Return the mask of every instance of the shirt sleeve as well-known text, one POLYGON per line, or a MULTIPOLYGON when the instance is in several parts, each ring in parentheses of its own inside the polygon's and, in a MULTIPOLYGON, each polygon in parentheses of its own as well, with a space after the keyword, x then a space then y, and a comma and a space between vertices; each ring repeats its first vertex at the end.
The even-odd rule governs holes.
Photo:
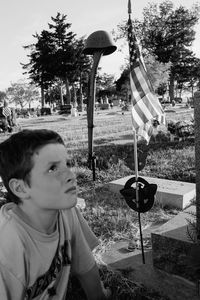
POLYGON ((21 282, 17 279, 15 275, 10 272, 5 266, 0 263, 0 299, 9 300, 13 300, 13 299, 17 300, 21 300, 25 298, 23 296, 24 290, 24 288, 21 282))
POLYGON ((77 207, 75 207, 73 211, 73 220, 72 243, 72 273, 78 274, 80 275, 85 273, 92 269, 95 264, 95 260, 92 251, 98 244, 98 240, 92 231, 84 218, 77 207))

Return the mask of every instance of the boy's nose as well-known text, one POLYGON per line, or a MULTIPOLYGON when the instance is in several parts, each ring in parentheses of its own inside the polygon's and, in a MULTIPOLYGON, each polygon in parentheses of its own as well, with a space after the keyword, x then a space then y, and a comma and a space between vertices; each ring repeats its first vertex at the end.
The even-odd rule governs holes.
POLYGON ((68 168, 64 168, 64 170, 63 170, 61 175, 62 179, 63 182, 66 183, 70 182, 71 181, 75 181, 75 176, 73 172, 68 168))

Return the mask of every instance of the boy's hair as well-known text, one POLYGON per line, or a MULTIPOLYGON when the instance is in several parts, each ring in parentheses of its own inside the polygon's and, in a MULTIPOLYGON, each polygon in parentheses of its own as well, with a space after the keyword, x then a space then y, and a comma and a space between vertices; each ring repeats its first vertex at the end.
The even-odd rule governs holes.
POLYGON ((64 144, 64 142, 60 135, 54 131, 45 129, 31 130, 26 129, 12 135, 7 139, 0 144, 0 175, 5 186, 7 190, 6 198, 7 202, 14 202, 17 204, 21 203, 21 201, 17 196, 13 194, 9 187, 9 182, 11 178, 21 179, 25 181, 30 186, 30 172, 33 167, 33 162, 32 158, 34 153, 40 148, 45 145, 55 143, 64 144))

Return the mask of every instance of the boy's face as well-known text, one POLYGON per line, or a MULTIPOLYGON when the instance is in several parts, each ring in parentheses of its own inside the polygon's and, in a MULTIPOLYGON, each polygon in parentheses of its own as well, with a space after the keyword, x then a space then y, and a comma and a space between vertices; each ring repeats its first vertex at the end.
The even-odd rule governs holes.
POLYGON ((71 208, 76 205, 77 201, 76 186, 76 180, 68 165, 67 154, 64 145, 60 144, 48 144, 39 149, 33 156, 34 165, 30 173, 30 187, 28 187, 28 191, 30 199, 33 205, 40 209, 67 209, 71 208))

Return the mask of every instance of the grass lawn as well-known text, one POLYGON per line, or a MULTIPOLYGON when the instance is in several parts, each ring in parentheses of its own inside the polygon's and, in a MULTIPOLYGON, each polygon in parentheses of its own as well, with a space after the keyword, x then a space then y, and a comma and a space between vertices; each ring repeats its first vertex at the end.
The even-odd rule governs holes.
MULTIPOLYGON (((100 245, 95 253, 98 261, 98 255, 107 250, 112 243, 124 239, 129 240, 138 234, 138 220, 136 212, 131 211, 120 194, 117 195, 110 192, 106 184, 110 181, 130 175, 134 175, 134 169, 127 164, 128 155, 133 155, 133 143, 131 119, 130 112, 126 112, 122 115, 121 110, 117 109, 96 112, 94 118, 94 149, 97 157, 96 182, 92 182, 92 172, 87 165, 87 149, 88 145, 87 128, 87 120, 85 112, 77 117, 72 117, 64 115, 45 116, 36 118, 24 119, 17 119, 22 128, 46 128, 55 130, 62 136, 65 142, 72 159, 72 164, 77 177, 79 192, 79 196, 85 199, 86 205, 86 209, 82 212, 100 241, 100 245)), ((168 142, 166 128, 161 128, 162 130, 156 133, 146 148, 142 143, 138 145, 138 153, 145 165, 139 173, 140 176, 149 176, 191 182, 195 182, 194 139, 178 142, 168 142)), ((156 293, 146 289, 139 284, 129 281, 128 272, 125 274, 112 272, 106 268, 101 266, 101 274, 104 281, 107 284, 115 291, 114 299, 165 299, 156 293), (121 290, 116 293, 116 286, 121 286, 121 290)), ((141 215, 142 228, 145 228, 156 220, 164 222, 168 220, 179 212, 175 209, 155 205, 151 210, 141 215)), ((192 110, 186 110, 179 108, 176 113, 170 110, 167 114, 167 120, 177 121, 182 120, 191 120, 193 114, 192 110)), ((85 299, 80 290, 76 288, 79 294, 71 294, 70 299, 85 299)), ((6 139, 6 135, 1 134, 0 140, 6 139)))

